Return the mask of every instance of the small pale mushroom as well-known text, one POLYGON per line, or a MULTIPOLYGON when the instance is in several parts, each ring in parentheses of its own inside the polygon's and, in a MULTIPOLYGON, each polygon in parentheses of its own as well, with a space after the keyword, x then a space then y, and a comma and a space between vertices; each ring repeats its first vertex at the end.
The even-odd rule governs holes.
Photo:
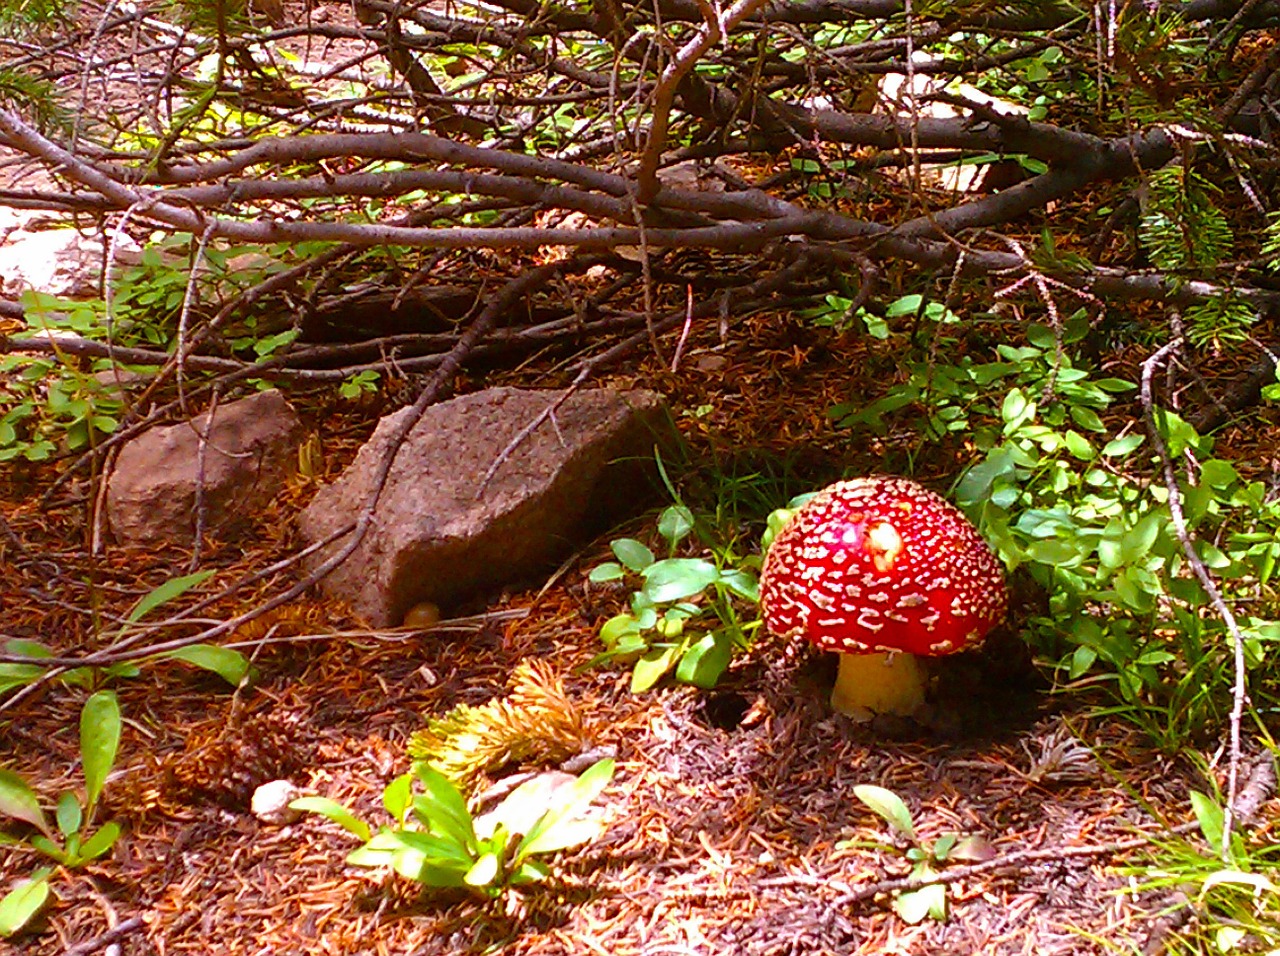
POLYGON ((823 489, 796 511, 774 540, 764 560, 760 591, 765 627, 778 636, 808 639, 819 648, 840 653, 839 675, 832 695, 833 709, 863 720, 875 714, 912 715, 923 705, 926 677, 916 658, 947 655, 979 646, 990 630, 1003 619, 1009 601, 1000 562, 963 514, 946 500, 909 479, 872 477, 840 482, 823 489))

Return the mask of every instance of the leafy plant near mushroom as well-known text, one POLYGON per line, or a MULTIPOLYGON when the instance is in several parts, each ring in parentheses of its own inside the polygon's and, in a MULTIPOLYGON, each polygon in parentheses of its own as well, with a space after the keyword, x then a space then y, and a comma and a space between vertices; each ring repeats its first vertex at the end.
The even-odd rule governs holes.
POLYGON ((600 759, 576 778, 562 771, 526 775, 495 807, 475 817, 462 788, 472 788, 483 773, 521 762, 547 763, 585 752, 591 742, 589 721, 566 693, 561 679, 543 662, 524 661, 514 670, 509 694, 479 706, 460 705, 412 736, 407 750, 414 761, 410 771, 394 779, 383 791, 383 805, 394 821, 375 830, 344 805, 323 796, 308 796, 292 801, 291 808, 321 814, 364 842, 346 856, 349 864, 371 868, 386 867, 427 887, 467 889, 495 899, 510 889, 549 878, 551 870, 538 858, 588 842, 604 833, 604 821, 588 812, 591 804, 613 777, 614 759, 600 759))
MULTIPOLYGON (((950 913, 946 884, 927 882, 937 876, 940 868, 952 862, 976 863, 993 858, 994 852, 982 837, 947 833, 928 843, 919 837, 909 809, 899 796, 886 788, 873 785, 858 785, 853 788, 854 796, 890 825, 895 832, 910 844, 904 855, 911 864, 910 878, 925 883, 920 888, 897 893, 892 901, 893 910, 906 922, 916 924, 927 918, 945 921, 950 913)), ((849 840, 837 844, 837 848, 866 847, 866 841, 849 840)))
POLYGON ((631 691, 647 691, 672 670, 679 681, 704 688, 713 687, 729 665, 735 652, 748 646, 756 622, 745 620, 736 602, 757 603, 759 586, 753 573, 745 566, 727 566, 704 557, 676 557, 677 546, 694 531, 694 515, 682 504, 665 508, 657 522, 658 533, 667 543, 668 557, 659 559, 647 545, 633 538, 615 539, 610 546, 618 561, 602 563, 590 571, 589 580, 596 584, 639 578, 639 586, 631 595, 629 611, 615 615, 602 626, 600 636, 606 650, 591 661, 591 665, 617 660, 633 665, 631 691))
POLYGON ((600 837, 606 825, 585 813, 614 775, 614 761, 606 757, 557 790, 552 805, 529 784, 522 784, 481 819, 474 817, 461 791, 446 777, 424 760, 416 763, 411 771, 396 778, 384 790, 382 803, 394 822, 374 830, 344 805, 323 796, 302 797, 289 804, 292 808, 321 814, 364 842, 345 857, 351 865, 375 868, 386 867, 427 887, 470 890, 494 899, 513 888, 547 879, 552 871, 539 857, 578 846, 600 837))

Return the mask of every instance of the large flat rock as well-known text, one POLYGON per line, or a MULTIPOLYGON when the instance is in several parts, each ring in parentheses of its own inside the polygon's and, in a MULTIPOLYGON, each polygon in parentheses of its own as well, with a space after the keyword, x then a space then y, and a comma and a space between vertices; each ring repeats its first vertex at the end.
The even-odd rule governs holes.
MULTIPOLYGON (((446 605, 483 590, 517 580, 561 560, 588 533, 637 508, 649 486, 655 447, 674 434, 660 396, 646 391, 587 390, 575 393, 513 449, 482 489, 481 480, 511 442, 565 393, 496 387, 429 407, 399 450, 378 501, 371 527, 359 547, 321 582, 322 591, 347 603, 372 626, 398 626, 408 608, 424 600, 446 605)), ((309 544, 321 541, 358 517, 370 496, 393 431, 411 410, 406 408, 384 419, 343 476, 319 492, 300 518, 301 537, 309 544)), ((344 539, 320 551, 311 564, 313 568, 344 544, 344 539)))
POLYGON ((187 422, 151 428, 123 446, 107 483, 107 509, 111 529, 119 544, 135 547, 152 547, 173 544, 187 546, 195 540, 197 497, 203 500, 206 531, 228 540, 252 526, 254 515, 280 493, 297 468, 297 450, 304 429, 295 411, 279 391, 268 390, 218 407, 187 422), (199 452, 201 435, 206 437, 203 464, 199 452))

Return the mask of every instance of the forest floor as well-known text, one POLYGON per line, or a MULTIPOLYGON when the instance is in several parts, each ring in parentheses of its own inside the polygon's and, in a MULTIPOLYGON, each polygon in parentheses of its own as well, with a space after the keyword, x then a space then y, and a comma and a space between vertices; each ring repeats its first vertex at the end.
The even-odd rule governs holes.
MULTIPOLYGON (((54 903, 15 950, 33 956, 117 949, 120 954, 398 953, 609 954, 1073 954, 1160 951, 1180 925, 1160 918, 1173 896, 1136 885, 1126 868, 1146 860, 1145 840, 1170 842, 1191 817, 1187 792, 1207 787, 1194 760, 1159 753, 1095 691, 1054 692, 1017 633, 1030 608, 1023 597, 1002 634, 940 676, 935 726, 856 724, 829 711, 830 662, 816 657, 787 669, 759 654, 744 655, 713 692, 664 685, 646 695, 630 695, 625 669, 580 667, 599 651, 598 627, 625 604, 626 592, 586 583, 614 533, 588 547, 549 581, 528 581, 462 610, 470 624, 437 634, 371 633, 331 603, 303 600, 235 636, 251 642, 259 678, 234 694, 206 673, 151 664, 137 678, 114 681, 126 722, 118 766, 107 785, 100 817, 126 825, 116 851, 95 864, 57 874, 54 903), (529 658, 550 663, 591 730, 592 743, 617 754, 617 774, 600 799, 609 826, 601 838, 556 860, 554 880, 496 901, 425 892, 397 877, 345 865, 355 840, 317 815, 278 829, 256 821, 247 807, 255 785, 281 776, 378 820, 383 786, 408 768, 405 741, 429 716, 501 695, 514 665, 529 658), (995 855, 985 863, 948 865, 950 919, 909 925, 892 910, 893 883, 910 872, 904 844, 850 792, 862 782, 890 788, 906 801, 926 842, 946 833, 983 837, 995 855)), ((771 461, 801 491, 840 472, 904 469, 913 437, 895 434, 853 445, 824 413, 834 403, 881 391, 894 363, 870 337, 813 328, 786 315, 760 315, 722 341, 691 342, 686 365, 674 374, 654 360, 616 385, 644 384, 667 394, 688 442, 692 475, 725 483, 771 461)), ((49 512, 35 506, 49 472, 14 473, 0 484, 0 511, 14 534, 0 543, 0 633, 39 639, 62 652, 92 649, 95 614, 125 609, 145 591, 186 570, 187 554, 178 552, 87 554, 84 499, 49 512)), ((0 761, 52 795, 78 785, 77 715, 85 690, 54 684, 0 715, 0 761)), ((316 487, 300 483, 258 526, 248 545, 216 544, 205 553, 219 584, 288 552, 294 538, 292 518, 316 487)), ((325 478, 337 475, 375 423, 377 409, 314 393, 293 395, 309 426, 325 438, 325 478)), ((944 488, 962 448, 912 454, 915 474, 944 488)), ((38 866, 36 854, 12 847, 0 859, 0 888, 38 866)), ((562 385, 557 374, 526 370, 458 384, 562 385)), ((1263 832, 1280 826, 1280 808, 1271 803, 1252 824, 1263 832)), ((651 511, 624 530, 641 537, 653 526, 651 511)))

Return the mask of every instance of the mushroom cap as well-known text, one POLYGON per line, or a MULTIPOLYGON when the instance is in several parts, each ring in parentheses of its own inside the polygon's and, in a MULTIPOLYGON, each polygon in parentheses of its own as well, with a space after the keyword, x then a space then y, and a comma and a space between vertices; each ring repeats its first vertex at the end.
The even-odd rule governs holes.
POLYGON ((898 651, 923 656, 943 655, 978 646, 990 630, 1004 618, 1008 599, 1001 565, 984 540, 956 507, 913 481, 895 477, 870 477, 836 483, 819 492, 797 511, 773 541, 763 564, 760 594, 766 628, 781 637, 804 637, 820 648, 848 654, 898 651))

